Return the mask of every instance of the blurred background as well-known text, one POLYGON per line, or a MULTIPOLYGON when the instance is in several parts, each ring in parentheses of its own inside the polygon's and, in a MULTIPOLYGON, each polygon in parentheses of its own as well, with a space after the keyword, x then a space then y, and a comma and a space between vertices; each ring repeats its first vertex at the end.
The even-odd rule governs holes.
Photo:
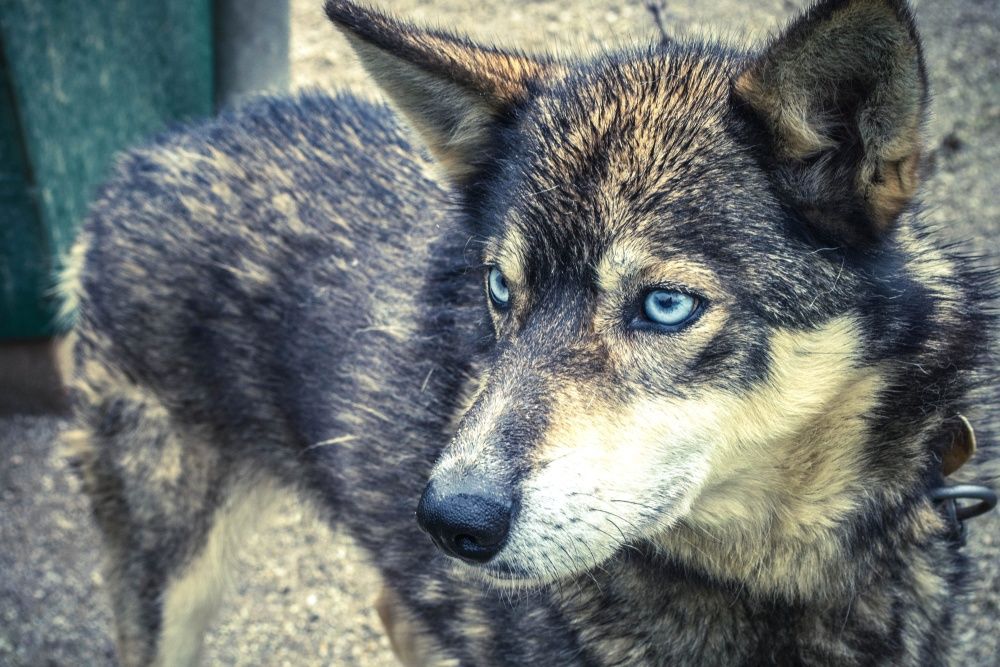
MULTIPOLYGON (((50 281, 115 153, 179 123, 194 122, 258 93, 348 87, 365 96, 378 96, 342 39, 325 21, 321 0, 0 0, 0 461, 0 665, 113 665, 109 607, 103 593, 98 541, 85 504, 54 443, 65 424, 59 338, 68 325, 58 320, 50 281)), ((205 665, 395 665, 371 607, 379 583, 346 538, 330 533, 291 501, 283 505, 248 546, 233 594, 208 640, 205 665)), ((959 0, 947 2, 914 1, 934 94, 934 112, 927 129, 931 174, 927 196, 929 216, 949 239, 983 255, 992 268, 1000 268, 1000 8, 999 0, 959 0)), ((658 39, 658 26, 644 0, 369 0, 417 22, 455 29, 483 40, 535 50, 577 53, 658 39)), ((972 595, 958 623, 963 665, 999 665, 1000 521, 996 514, 972 523, 969 551, 978 567, 972 595)), ((671 35, 760 39, 806 4, 800 0, 673 0, 655 3, 671 35)))

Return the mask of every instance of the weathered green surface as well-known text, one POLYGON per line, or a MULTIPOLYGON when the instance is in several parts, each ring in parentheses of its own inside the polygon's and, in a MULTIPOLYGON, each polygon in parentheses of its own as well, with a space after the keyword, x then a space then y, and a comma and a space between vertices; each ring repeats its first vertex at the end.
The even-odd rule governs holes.
POLYGON ((93 0, 85 3, 66 0, 0 0, 0 45, 5 63, 0 113, 0 338, 28 338, 53 334, 56 304, 49 291, 59 257, 67 250, 97 185, 106 175, 113 153, 158 131, 175 120, 211 114, 213 105, 211 0, 93 0))
POLYGON ((5 63, 0 58, 0 291, 0 333, 10 329, 10 314, 16 312, 19 326, 24 330, 44 331, 48 319, 43 303, 38 297, 37 286, 41 284, 44 276, 40 275, 41 264, 37 258, 47 255, 48 244, 44 229, 39 223, 38 212, 31 194, 32 189, 24 149, 16 116, 5 63))

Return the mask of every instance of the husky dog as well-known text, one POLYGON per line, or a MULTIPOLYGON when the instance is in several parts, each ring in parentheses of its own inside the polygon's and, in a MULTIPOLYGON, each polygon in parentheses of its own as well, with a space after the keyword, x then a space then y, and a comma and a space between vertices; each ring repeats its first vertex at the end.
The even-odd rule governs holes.
POLYGON ((415 133, 410 137, 390 108, 344 95, 265 100, 128 154, 96 201, 67 273, 65 291, 79 314, 76 349, 77 453, 107 549, 120 656, 125 665, 194 663, 244 526, 276 493, 296 492, 357 539, 385 579, 382 614, 401 659, 411 665, 934 665, 948 662, 953 611, 964 568, 953 529, 928 494, 967 452, 958 426, 987 345, 984 277, 920 225, 921 138, 929 94, 918 35, 904 0, 829 0, 818 4, 757 50, 675 41, 578 60, 526 55, 415 27, 345 0, 329 0, 325 9, 415 133))

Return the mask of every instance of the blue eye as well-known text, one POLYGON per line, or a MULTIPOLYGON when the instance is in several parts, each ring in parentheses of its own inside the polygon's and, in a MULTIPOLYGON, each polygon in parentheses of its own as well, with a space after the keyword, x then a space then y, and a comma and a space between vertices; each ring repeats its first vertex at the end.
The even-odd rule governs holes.
POLYGON ((699 309, 699 301, 696 297, 682 292, 671 290, 656 290, 649 293, 645 298, 642 309, 642 316, 650 323, 668 329, 676 330, 693 319, 699 309))
POLYGON ((492 267, 489 272, 487 281, 489 294, 494 303, 499 307, 504 307, 508 304, 510 296, 510 291, 507 283, 503 275, 498 268, 492 267))

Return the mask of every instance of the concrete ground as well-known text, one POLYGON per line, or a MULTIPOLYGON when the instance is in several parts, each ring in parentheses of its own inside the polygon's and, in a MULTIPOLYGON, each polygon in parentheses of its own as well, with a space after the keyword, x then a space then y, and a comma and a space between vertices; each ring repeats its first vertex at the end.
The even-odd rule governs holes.
MULTIPOLYGON (((109 607, 102 588, 98 539, 79 489, 57 451, 55 440, 64 423, 57 417, 17 417, 0 420, 0 658, 0 666, 113 665, 109 607)), ((395 665, 370 606, 377 591, 377 580, 348 541, 318 525, 303 509, 289 502, 280 506, 247 547, 235 588, 208 640, 205 665, 395 665)), ((929 187, 930 215, 947 236, 989 256, 991 265, 999 268, 997 239, 1000 225, 1000 75, 1000 9, 994 0, 916 2, 935 96, 935 114, 928 128, 928 146, 935 168, 929 187)), ((642 3, 635 0, 536 0, 520 2, 501 0, 393 0, 392 10, 421 22, 452 26, 481 38, 532 49, 591 50, 600 45, 648 41, 658 34, 642 3)), ((997 665, 1000 652, 1000 577, 1000 513, 972 522, 969 551, 978 567, 970 599, 958 623, 963 665, 997 665)), ((375 95, 341 38, 327 25, 318 0, 292 0, 292 77, 294 86, 345 86, 375 95)), ((801 3, 771 0, 748 3, 737 0, 671 0, 665 15, 672 33, 762 35, 801 3)))

